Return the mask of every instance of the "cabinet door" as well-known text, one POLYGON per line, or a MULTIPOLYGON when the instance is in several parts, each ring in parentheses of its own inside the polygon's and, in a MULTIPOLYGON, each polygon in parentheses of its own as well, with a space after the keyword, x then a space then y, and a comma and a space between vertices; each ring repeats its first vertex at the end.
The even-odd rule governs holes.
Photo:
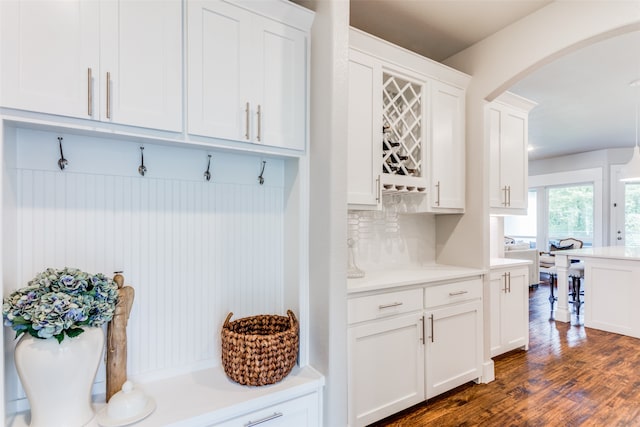
POLYGON ((426 362, 426 398, 431 398, 481 376, 482 344, 482 321, 481 300, 476 300, 471 302, 455 305, 426 312, 425 320, 427 333, 426 342, 427 347, 426 362))
POLYGON ((187 2, 188 15, 188 131, 193 134, 229 139, 249 141, 250 135, 250 106, 251 80, 244 76, 250 71, 250 64, 246 63, 246 56, 242 55, 243 50, 251 46, 250 35, 251 14, 245 10, 218 0, 206 0, 187 2))
POLYGON ((520 347, 528 348, 528 268, 517 268, 503 271, 491 272, 490 289, 491 327, 491 357, 495 356, 520 347))
POLYGON ((2 66, 1 81, 1 105, 7 107, 91 119, 94 115, 93 80, 98 72, 99 60, 99 3, 92 1, 0 1, 2 66))
POLYGON ((101 52, 100 87, 101 97, 100 114, 101 120, 130 125, 174 131, 182 131, 182 6, 179 0, 153 1, 144 2, 127 0, 101 2, 101 52))
POLYGON ((515 209, 526 209, 528 202, 527 173, 528 175, 528 153, 527 149, 528 137, 527 115, 526 114, 510 108, 505 108, 502 115, 500 151, 500 164, 501 186, 507 186, 507 207, 515 209))
POLYGON ((486 115, 491 160, 490 177, 490 207, 503 210, 503 212, 509 212, 509 210, 526 211, 528 200, 527 178, 528 170, 528 154, 527 150, 528 138, 528 113, 500 103, 494 103, 487 106, 486 115))
POLYGON ((290 400, 261 410, 214 425, 216 427, 260 426, 269 427, 320 427, 320 422, 321 416, 319 412, 319 397, 317 393, 313 393, 308 395, 290 400))
POLYGON ((431 146, 429 163, 431 167, 431 207, 437 210, 445 208, 462 210, 465 206, 465 140, 464 136, 465 94, 464 90, 434 81, 431 85, 431 146))
POLYGON ((263 17, 255 15, 254 19, 255 41, 251 45, 256 49, 252 55, 251 69, 255 72, 256 92, 252 102, 251 121, 253 130, 251 137, 252 142, 273 146, 301 150, 305 150, 307 113, 306 78, 307 74, 306 57, 306 36, 304 32, 263 17))
POLYGON ((350 327, 348 332, 349 352, 349 425, 355 427, 364 426, 390 415, 424 400, 424 349, 423 340, 424 326, 422 313, 415 313, 410 315, 373 322, 359 326, 350 327))
POLYGON ((347 200, 351 209, 379 209, 381 205, 381 191, 380 174, 382 166, 382 124, 381 99, 377 94, 381 92, 382 80, 381 64, 373 58, 354 50, 350 50, 349 55, 348 129, 347 166, 347 200))

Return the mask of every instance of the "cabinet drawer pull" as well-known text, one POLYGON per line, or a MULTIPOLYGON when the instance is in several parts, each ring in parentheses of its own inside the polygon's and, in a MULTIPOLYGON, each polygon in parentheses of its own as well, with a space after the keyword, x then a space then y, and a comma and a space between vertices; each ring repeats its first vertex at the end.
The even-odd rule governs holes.
POLYGON ((403 305, 403 302, 396 302, 392 303, 379 305, 379 309, 382 309, 394 307, 398 306, 403 305))
POLYGON ((434 326, 434 315, 432 314, 430 315, 431 331, 431 341, 433 344, 434 340, 435 333, 434 326))
POLYGON ((244 424, 244 427, 252 427, 272 420, 283 416, 283 413, 279 412, 276 412, 271 415, 265 417, 261 419, 254 421, 249 421, 248 423, 244 424))
POLYGON ((437 191, 437 196, 436 203, 435 201, 436 206, 440 206, 440 181, 437 181, 436 187, 437 191))
POLYGON ((262 105, 258 104, 257 109, 257 136, 256 138, 259 143, 261 140, 261 106, 262 105))
POLYGON ((92 68, 88 68, 87 77, 87 92, 88 96, 87 97, 88 102, 87 109, 87 113, 90 118, 93 114, 92 107, 93 102, 92 95, 92 68))
POLYGON ((111 77, 110 72, 106 72, 106 93, 107 97, 106 102, 106 118, 109 119, 111 118, 111 83, 110 85, 111 77))
POLYGON ((461 295, 468 293, 468 291, 466 290, 460 290, 462 291, 450 292, 449 294, 450 296, 454 296, 461 295))
POLYGON ((250 111, 250 106, 249 102, 246 102, 245 111, 245 119, 246 123, 245 128, 245 139, 248 140, 249 140, 249 132, 250 116, 249 109, 250 111))

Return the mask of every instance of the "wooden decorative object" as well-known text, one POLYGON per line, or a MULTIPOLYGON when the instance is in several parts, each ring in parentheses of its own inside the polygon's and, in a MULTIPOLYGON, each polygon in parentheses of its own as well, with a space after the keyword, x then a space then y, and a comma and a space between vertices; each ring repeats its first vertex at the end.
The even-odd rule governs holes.
POLYGON ((106 402, 116 393, 121 390, 122 386, 127 379, 127 338, 126 329, 134 298, 134 289, 130 286, 124 286, 124 278, 121 274, 117 271, 113 279, 118 286, 118 300, 113 319, 109 322, 107 332, 106 369, 106 402))
POLYGON ((222 363, 227 376, 240 384, 256 386, 272 384, 282 380, 292 369, 296 362, 299 344, 298 332, 299 328, 298 322, 293 312, 288 310, 288 317, 272 315, 261 315, 243 318, 230 322, 233 313, 229 313, 225 321, 221 332, 222 344, 222 363))

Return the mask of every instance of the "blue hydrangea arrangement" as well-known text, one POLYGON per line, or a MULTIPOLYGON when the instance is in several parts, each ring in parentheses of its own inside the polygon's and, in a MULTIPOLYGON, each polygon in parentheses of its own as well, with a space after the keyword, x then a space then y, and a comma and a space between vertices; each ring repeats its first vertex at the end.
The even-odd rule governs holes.
POLYGON ((16 331, 16 339, 25 333, 40 339, 56 338, 58 342, 62 342, 65 336, 72 338, 83 332, 82 326, 97 327, 111 320, 114 314, 118 296, 117 283, 101 274, 90 274, 70 267, 59 270, 49 268, 30 281, 26 287, 16 290, 3 300, 2 312, 5 326, 9 326, 16 331))

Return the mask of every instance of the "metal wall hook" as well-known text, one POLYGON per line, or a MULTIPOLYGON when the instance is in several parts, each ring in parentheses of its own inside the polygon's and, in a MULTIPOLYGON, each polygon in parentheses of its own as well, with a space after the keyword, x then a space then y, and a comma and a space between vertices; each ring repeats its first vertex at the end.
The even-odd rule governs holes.
POLYGON ((60 155, 60 159, 58 161, 58 165, 61 170, 64 170, 67 165, 68 165, 68 161, 64 158, 62 144, 63 137, 57 137, 59 144, 60 155))
POLYGON ((211 179, 210 167, 211 161, 211 157, 212 157, 209 153, 208 155, 208 162, 206 171, 204 173, 204 179, 205 177, 206 181, 210 181, 211 179))
POLYGON ((145 176, 145 174, 147 171, 147 169, 144 164, 144 156, 143 149, 144 151, 144 146, 140 146, 141 158, 141 165, 138 167, 138 171, 141 176, 145 176))
POLYGON ((262 185, 264 184, 264 180, 263 175, 265 169, 266 161, 263 160, 262 163, 262 168, 260 174, 258 178, 259 184, 262 185))

